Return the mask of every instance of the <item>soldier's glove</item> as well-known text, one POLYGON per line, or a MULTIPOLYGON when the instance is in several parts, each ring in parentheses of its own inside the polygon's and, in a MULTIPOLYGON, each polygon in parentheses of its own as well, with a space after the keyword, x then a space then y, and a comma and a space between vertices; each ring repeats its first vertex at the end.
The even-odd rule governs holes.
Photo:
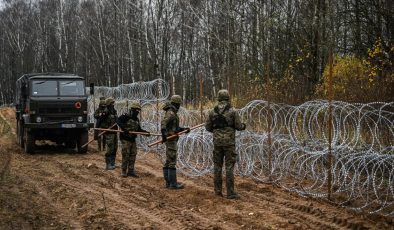
POLYGON ((151 137, 151 133, 149 132, 144 131, 147 133, 145 135, 149 137, 150 135, 151 137))
POLYGON ((167 133, 166 129, 161 129, 162 137, 162 141, 163 143, 167 141, 167 133))
POLYGON ((185 128, 181 127, 178 129, 178 133, 181 132, 186 131, 186 133, 189 133, 190 132, 190 128, 185 128))

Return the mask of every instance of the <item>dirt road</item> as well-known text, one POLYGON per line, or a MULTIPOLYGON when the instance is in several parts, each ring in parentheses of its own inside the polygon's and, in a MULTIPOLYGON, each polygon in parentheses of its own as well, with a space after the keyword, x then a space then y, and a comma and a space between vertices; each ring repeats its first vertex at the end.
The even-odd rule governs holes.
MULTIPOLYGON (((257 183, 248 178, 236 177, 236 187, 241 196, 241 200, 234 201, 214 196, 212 189, 212 176, 191 178, 180 175, 178 180, 187 184, 184 190, 169 190, 164 188, 160 161, 152 154, 147 154, 137 158, 136 169, 140 178, 121 178, 119 168, 113 171, 104 171, 103 153, 91 146, 87 154, 80 155, 58 147, 45 145, 34 155, 25 154, 16 144, 11 133, 3 133, 0 140, 0 166, 4 165, 8 156, 12 157, 7 170, 0 182, 0 229, 167 229, 394 229, 393 220, 377 216, 364 215, 352 212, 343 208, 333 206, 325 202, 308 198, 303 198, 267 184, 257 183)), ((13 119, 13 109, 1 109, 0 111, 11 123, 13 119)), ((117 165, 120 165, 121 156, 118 152, 117 165)))

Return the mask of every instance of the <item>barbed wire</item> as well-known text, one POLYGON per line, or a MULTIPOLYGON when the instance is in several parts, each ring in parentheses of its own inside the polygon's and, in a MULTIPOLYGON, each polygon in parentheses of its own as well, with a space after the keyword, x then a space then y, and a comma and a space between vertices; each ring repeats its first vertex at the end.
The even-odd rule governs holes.
MULTIPOLYGON (((236 148, 237 156, 236 173, 241 176, 252 178, 257 181, 274 183, 290 191, 295 192, 302 196, 309 196, 323 198, 328 198, 328 175, 330 170, 332 175, 332 202, 357 210, 362 210, 372 213, 378 213, 389 216, 394 216, 394 102, 389 103, 377 102, 365 104, 349 103, 338 101, 332 102, 332 122, 329 124, 329 102, 320 100, 309 101, 297 106, 271 103, 261 100, 254 100, 238 111, 242 119, 247 125, 247 130, 236 134, 236 148), (328 128, 330 124, 332 128, 332 149, 333 159, 332 168, 328 164, 329 147, 328 128)), ((213 171, 212 153, 213 149, 212 135, 202 127, 178 138, 178 169, 187 176, 201 176, 213 171)), ((162 109, 164 97, 160 100, 150 100, 148 96, 144 98, 141 116, 142 127, 148 131, 156 133, 160 131, 160 123, 165 113, 162 109)), ((163 144, 149 148, 148 144, 158 139, 154 137, 147 137, 141 136, 137 140, 141 153, 154 152, 163 162, 165 158, 165 149, 163 144)), ((197 125, 201 119, 200 111, 187 110, 181 106, 179 113, 181 125, 187 127, 197 125)), ((124 102, 130 98, 118 97, 116 104, 118 111, 126 111, 124 102)), ((208 110, 203 110, 203 117, 207 116, 208 110)))
MULTIPOLYGON (((100 101, 100 97, 108 98, 111 97, 115 99, 115 109, 117 110, 118 114, 122 114, 128 112, 128 106, 132 100, 139 100, 142 104, 154 102, 155 101, 160 102, 164 101, 168 98, 170 93, 170 89, 168 83, 162 79, 155 79, 155 80, 144 82, 136 82, 128 84, 123 84, 116 87, 96 86, 94 96, 90 96, 88 99, 88 110, 89 118, 90 122, 94 122, 93 114, 94 114, 95 107, 98 107, 100 101)), ((89 93, 90 88, 87 88, 87 92, 89 93)))

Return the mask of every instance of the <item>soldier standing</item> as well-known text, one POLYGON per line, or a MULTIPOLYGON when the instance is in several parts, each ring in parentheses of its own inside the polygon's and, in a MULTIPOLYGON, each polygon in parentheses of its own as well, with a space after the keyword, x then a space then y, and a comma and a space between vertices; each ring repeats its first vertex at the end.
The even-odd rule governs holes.
POLYGON ((137 152, 137 148, 136 139, 137 135, 128 132, 146 132, 149 137, 150 133, 145 130, 141 129, 140 122, 138 116, 141 110, 141 105, 137 102, 132 102, 129 113, 124 114, 119 117, 117 122, 122 131, 124 132, 120 134, 120 138, 122 145, 122 166, 121 164, 122 169, 121 176, 124 177, 130 176, 134 177, 138 177, 135 171, 134 167, 136 159, 137 152))
POLYGON ((229 199, 240 199, 239 195, 234 190, 234 166, 236 161, 235 142, 235 130, 241 131, 246 129, 246 125, 242 123, 238 114, 232 107, 230 103, 230 97, 228 91, 223 89, 218 92, 218 104, 209 112, 206 124, 206 130, 213 133, 213 138, 214 148, 213 152, 214 172, 214 190, 216 195, 222 196, 222 167, 225 160, 226 179, 227 197, 229 199))
MULTIPOLYGON (((117 133, 115 132, 106 132, 105 135, 106 140, 107 148, 105 155, 106 166, 106 170, 114 170, 115 168, 115 161, 117 149, 117 133)), ((114 124, 116 127, 117 116, 117 112, 114 107, 115 100, 111 97, 106 99, 106 107, 104 111, 102 122, 101 124, 103 128, 113 128, 114 124)))
MULTIPOLYGON (((100 97, 99 107, 95 110, 94 115, 94 117, 96 120, 95 128, 103 128, 101 124, 104 116, 104 111, 106 107, 105 101, 105 97, 100 97)), ((94 134, 94 139, 97 140, 98 144, 98 148, 100 152, 102 149, 105 150, 105 137, 104 135, 98 136, 99 131, 95 129, 94 134)))
POLYGON ((164 178, 166 182, 166 187, 172 189, 180 189, 185 188, 183 184, 177 182, 176 168, 177 152, 177 145, 178 137, 171 139, 167 140, 167 137, 175 134, 182 131, 187 130, 187 132, 191 132, 189 128, 185 128, 179 127, 179 118, 177 114, 178 111, 182 102, 182 98, 178 95, 172 95, 170 103, 166 103, 163 109, 165 110, 165 114, 161 124, 162 141, 166 144, 166 160, 163 168, 163 172, 164 178))

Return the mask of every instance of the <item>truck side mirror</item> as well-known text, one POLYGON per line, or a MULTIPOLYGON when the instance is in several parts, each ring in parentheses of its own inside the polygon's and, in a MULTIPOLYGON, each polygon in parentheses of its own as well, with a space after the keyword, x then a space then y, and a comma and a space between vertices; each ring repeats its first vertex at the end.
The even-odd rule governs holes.
POLYGON ((90 83, 90 95, 94 95, 94 83, 90 83))

